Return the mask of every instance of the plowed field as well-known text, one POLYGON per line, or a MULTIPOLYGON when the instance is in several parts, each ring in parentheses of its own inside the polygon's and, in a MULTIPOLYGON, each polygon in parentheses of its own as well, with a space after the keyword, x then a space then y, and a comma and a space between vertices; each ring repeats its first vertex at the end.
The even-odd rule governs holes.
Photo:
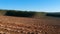
POLYGON ((52 19, 54 18, 46 19, 42 19, 44 18, 40 19, 32 18, 21 17, 17 17, 5 16, 0 16, 0 34, 60 34, 60 19, 52 19))

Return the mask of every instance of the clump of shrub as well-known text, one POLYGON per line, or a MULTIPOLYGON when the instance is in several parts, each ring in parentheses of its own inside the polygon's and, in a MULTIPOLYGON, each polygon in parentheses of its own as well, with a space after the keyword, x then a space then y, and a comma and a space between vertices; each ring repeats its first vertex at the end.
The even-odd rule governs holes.
POLYGON ((5 15, 9 16, 13 16, 22 17, 31 17, 36 13, 34 12, 23 11, 20 11, 8 10, 5 15))
POLYGON ((47 13, 46 16, 58 17, 60 17, 60 13, 47 13))

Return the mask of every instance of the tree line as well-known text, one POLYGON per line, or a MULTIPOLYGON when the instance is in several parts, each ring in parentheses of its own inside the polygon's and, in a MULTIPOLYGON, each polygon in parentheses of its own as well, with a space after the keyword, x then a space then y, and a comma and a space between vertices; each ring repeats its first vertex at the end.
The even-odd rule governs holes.
POLYGON ((30 12, 26 11, 20 11, 8 10, 5 15, 9 16, 13 16, 22 17, 31 17, 36 14, 34 13, 36 12, 28 11, 30 12))
POLYGON ((58 17, 60 17, 60 13, 47 13, 46 16, 58 17))

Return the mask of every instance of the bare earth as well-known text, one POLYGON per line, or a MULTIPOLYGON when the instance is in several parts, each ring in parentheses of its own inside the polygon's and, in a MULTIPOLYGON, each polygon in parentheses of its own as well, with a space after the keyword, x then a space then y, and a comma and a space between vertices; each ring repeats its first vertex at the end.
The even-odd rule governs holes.
POLYGON ((20 17, 16 17, 4 16, 0 16, 0 34, 60 34, 60 19, 52 19, 54 18, 48 19, 41 19, 29 18, 20 17))

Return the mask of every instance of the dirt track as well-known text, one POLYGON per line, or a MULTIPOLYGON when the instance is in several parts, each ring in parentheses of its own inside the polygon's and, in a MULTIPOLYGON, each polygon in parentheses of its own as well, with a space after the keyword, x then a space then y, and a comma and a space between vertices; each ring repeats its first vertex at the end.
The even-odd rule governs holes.
POLYGON ((4 16, 0 16, 0 32, 4 34, 4 33, 7 34, 60 34, 60 19, 51 19, 53 18, 49 19, 41 19, 29 18, 17 17, 4 16))

